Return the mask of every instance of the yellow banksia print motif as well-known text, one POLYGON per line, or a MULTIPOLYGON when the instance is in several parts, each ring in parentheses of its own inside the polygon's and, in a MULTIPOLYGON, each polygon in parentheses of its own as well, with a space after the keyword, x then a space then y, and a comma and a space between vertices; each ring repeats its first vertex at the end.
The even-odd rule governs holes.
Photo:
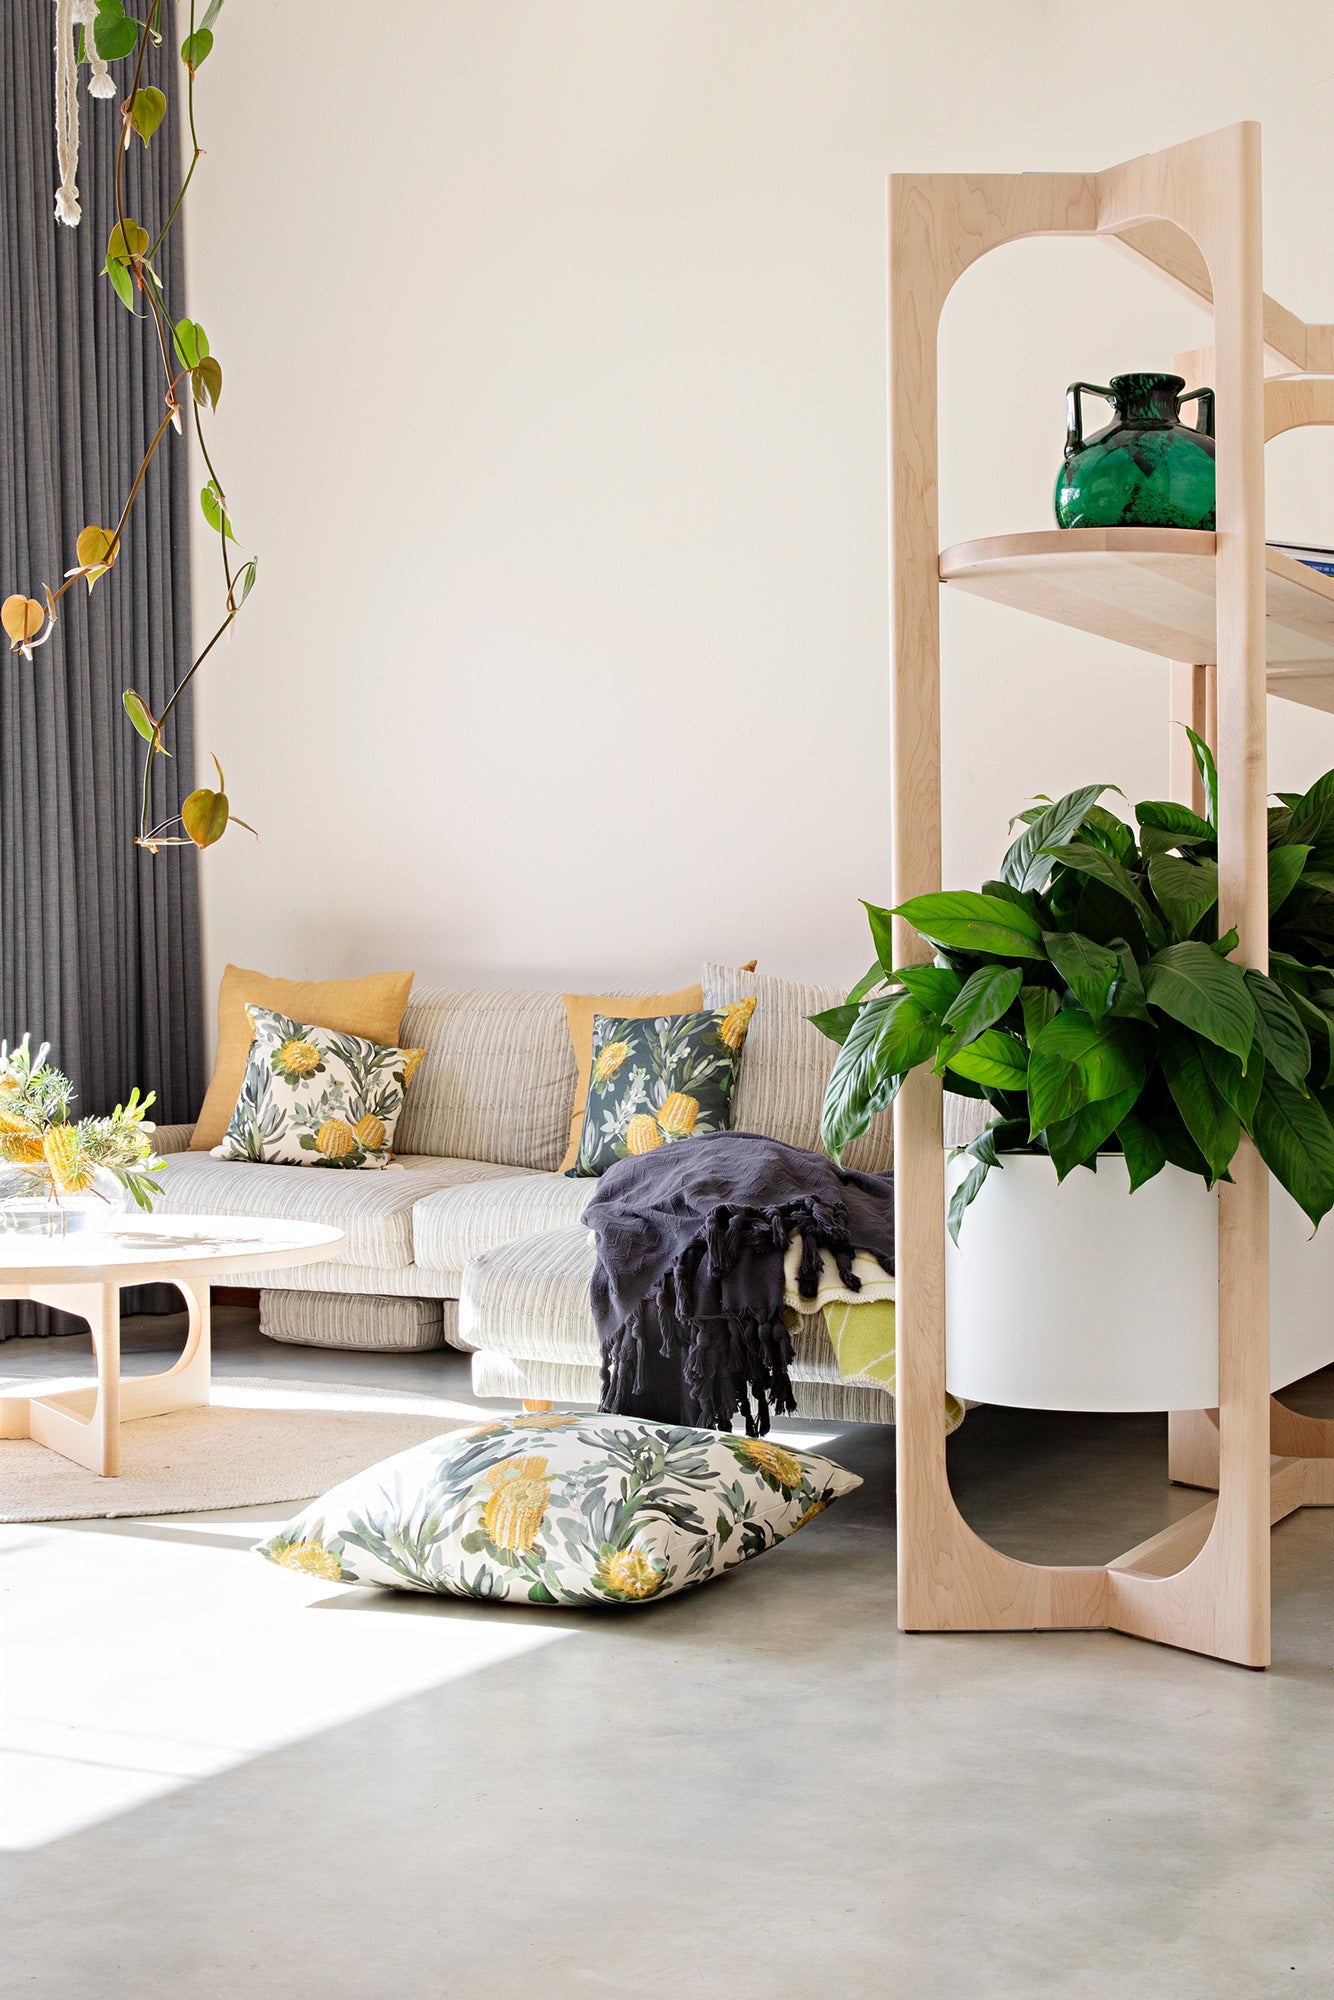
POLYGON ((317 1149, 329 1159, 345 1159, 357 1146, 357 1135, 345 1121, 340 1119, 325 1120, 317 1132, 315 1142, 317 1149))
POLYGON ((272 1054, 272 1063, 275 1070, 288 1082, 295 1084, 316 1074, 322 1066, 321 1052, 312 1042, 295 1036, 283 1042, 272 1054))
POLYGON ((769 1551, 861 1482, 824 1457, 755 1440, 612 1413, 528 1412, 452 1431, 379 1464, 307 1507, 260 1550, 280 1566, 323 1578, 541 1606, 596 1604, 630 1614, 769 1551))
POLYGON ((732 1097, 754 999, 744 999, 726 1008, 696 1013, 634 1020, 595 1016, 590 1087, 576 1165, 569 1171, 576 1177, 598 1176, 616 1161, 657 1151, 660 1147, 723 1131, 730 1127, 732 1097))
POLYGON ((602 1089, 618 1074, 630 1053, 630 1045, 623 1041, 616 1041, 603 1048, 593 1066, 592 1081, 595 1088, 602 1089))
POLYGON ((289 1544, 272 1558, 279 1566, 333 1581, 341 1580, 342 1569, 339 1557, 316 1540, 305 1540, 289 1544))
POLYGON ((791 1490, 799 1486, 804 1475, 800 1460, 792 1453, 764 1439, 737 1438, 734 1447, 739 1457, 782 1487, 791 1490))
POLYGON ((757 1002, 755 997, 751 996, 732 1003, 724 1011, 724 1016, 720 1031, 720 1037, 727 1047, 735 1051, 740 1051, 744 1043, 757 1002))
POLYGON ((598 1562, 598 1574, 606 1589, 614 1596, 627 1599, 643 1599, 654 1595, 662 1588, 666 1566, 657 1564, 643 1551, 635 1549, 617 1551, 608 1551, 598 1562))
POLYGON ((297 1022, 275 1011, 247 1006, 254 1034, 241 1093, 220 1150, 224 1158, 347 1169, 388 1166, 391 1161, 393 1138, 410 1079, 424 1052, 404 1050, 315 1025, 297 1022))
POLYGON ((630 1119, 625 1132, 625 1149, 628 1154, 642 1155, 655 1150, 664 1143, 654 1118, 646 1114, 639 1114, 630 1119))
POLYGON ((657 1123, 670 1138, 677 1138, 687 1136, 694 1131, 698 1119, 700 1106, 697 1099, 680 1092, 673 1092, 665 1100, 657 1115, 657 1123))
POLYGON ((509 1459, 485 1475, 492 1492, 483 1509, 482 1524, 488 1538, 498 1548, 525 1552, 532 1549, 548 1503, 550 1484, 547 1474, 548 1461, 544 1456, 509 1459))

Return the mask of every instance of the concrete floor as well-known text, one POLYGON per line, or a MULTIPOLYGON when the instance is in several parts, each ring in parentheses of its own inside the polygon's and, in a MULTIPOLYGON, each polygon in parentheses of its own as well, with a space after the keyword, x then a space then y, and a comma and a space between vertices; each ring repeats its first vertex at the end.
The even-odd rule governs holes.
MULTIPOLYGON (((1261 1676, 1106 1634, 904 1637, 895 1632, 891 1431, 791 1424, 867 1481, 787 1546, 713 1585, 634 1617, 545 1613, 337 1588, 275 1570, 247 1552, 252 1537, 286 1509, 0 1529, 0 1744, 11 1744, 10 1799, 29 1802, 0 1865, 0 1993, 64 2000, 568 2000, 658 2000, 993 2000, 1053 1994, 1063 2000, 1257 2000, 1334 1992, 1334 1517, 1306 1511, 1275 1534, 1275 1667, 1261 1676)), ((1043 1417, 976 1411, 950 1445, 956 1493, 973 1524, 1016 1555, 1061 1561, 1109 1558, 1198 1501, 1165 1483, 1162 1420, 1043 1417)), ((466 1362, 454 1354, 371 1358, 271 1346, 237 1313, 218 1333, 218 1371, 414 1385, 470 1402, 466 1362)), ((68 1374, 78 1342, 7 1347, 3 1364, 68 1374)), ((1303 1406, 1334 1411, 1334 1378, 1316 1378, 1303 1406)), ((127 1340, 147 1366, 156 1342, 127 1340)))

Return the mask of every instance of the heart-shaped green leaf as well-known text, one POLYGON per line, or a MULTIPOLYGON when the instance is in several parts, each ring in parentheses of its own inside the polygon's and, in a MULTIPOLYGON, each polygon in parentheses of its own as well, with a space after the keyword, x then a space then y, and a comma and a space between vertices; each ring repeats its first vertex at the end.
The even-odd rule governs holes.
POLYGON ((195 369, 210 353, 209 343, 202 324, 187 317, 177 322, 173 331, 173 340, 177 355, 184 367, 191 370, 195 369))
POLYGON ((130 121, 133 129, 141 138, 145 147, 166 116, 167 101, 163 92, 155 86, 141 86, 135 93, 130 109, 130 121))
POLYGON ((197 29, 191 34, 186 36, 182 43, 180 52, 182 60, 192 72, 196 72, 212 51, 214 35, 207 29, 197 29))
POLYGON ((215 843, 225 832, 229 816, 229 803, 224 791, 199 787, 189 795, 182 806, 181 817, 185 832, 198 849, 203 849, 215 843))
POLYGON ((196 401, 200 405, 216 409, 222 392, 222 372, 220 364, 214 356, 206 355, 191 371, 192 390, 196 401))

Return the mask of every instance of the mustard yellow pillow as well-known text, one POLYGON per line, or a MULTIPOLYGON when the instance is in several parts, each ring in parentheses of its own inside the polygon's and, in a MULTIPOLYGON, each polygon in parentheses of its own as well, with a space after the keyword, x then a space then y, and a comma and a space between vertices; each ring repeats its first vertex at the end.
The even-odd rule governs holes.
POLYGON ((193 1150, 210 1150, 222 1143, 244 1082, 254 1030, 246 1010, 248 1003, 379 1044, 395 1045, 414 977, 413 971, 380 972, 355 979, 315 981, 281 979, 229 964, 224 971, 219 989, 217 1054, 213 1075, 190 1143, 193 1150))
MULTIPOLYGON (((643 996, 563 994, 569 1032, 577 1063, 577 1082, 567 1152, 557 1171, 566 1173, 578 1163, 589 1088, 593 1054, 593 1024, 596 1016, 612 1016, 622 1020, 650 1019, 699 1012, 703 1008, 702 988, 697 984, 673 992, 643 996)), ((740 969, 753 972, 755 960, 740 969)))

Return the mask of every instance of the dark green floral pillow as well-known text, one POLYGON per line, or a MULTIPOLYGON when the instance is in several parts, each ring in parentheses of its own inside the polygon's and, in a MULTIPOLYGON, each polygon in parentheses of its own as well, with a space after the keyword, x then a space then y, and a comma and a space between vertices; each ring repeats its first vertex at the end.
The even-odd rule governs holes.
POLYGON ((568 1177, 598 1177, 617 1161, 688 1137, 724 1131, 730 1127, 732 1093, 755 1001, 747 997, 719 1010, 650 1019, 595 1017, 589 1090, 578 1159, 568 1177))

